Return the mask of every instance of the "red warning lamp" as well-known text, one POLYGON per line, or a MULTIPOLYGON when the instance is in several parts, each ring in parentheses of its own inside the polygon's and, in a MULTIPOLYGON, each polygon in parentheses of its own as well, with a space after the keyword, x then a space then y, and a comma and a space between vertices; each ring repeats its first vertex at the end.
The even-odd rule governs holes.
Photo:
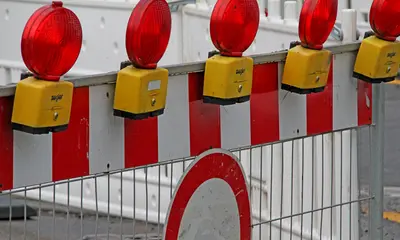
POLYGON ((215 4, 210 21, 210 33, 213 44, 220 52, 224 56, 231 56, 240 57, 244 51, 246 51, 253 41, 257 32, 259 24, 259 7, 256 0, 232 0, 226 1, 220 0, 215 4))
POLYGON ((171 15, 169 7, 165 0, 141 0, 133 10, 128 23, 126 34, 126 48, 128 56, 133 65, 140 68, 151 69, 156 68, 158 61, 161 59, 165 52, 169 42, 171 30, 171 15))
POLYGON ((374 83, 389 82, 394 80, 398 74, 400 59, 400 42, 396 40, 400 33, 400 1, 396 0, 374 0, 371 6, 369 19, 371 27, 373 31, 366 33, 358 51, 353 73, 353 77, 367 82, 374 83))
POLYGON ((127 26, 126 35, 126 49, 130 62, 121 64, 121 69, 118 73, 114 98, 114 116, 137 120, 153 117, 163 114, 165 108, 166 102, 168 78, 168 69, 157 67, 157 64, 164 54, 169 42, 171 30, 171 14, 168 3, 164 0, 140 0, 132 12, 127 26))
POLYGON ((59 132, 67 129, 69 123, 73 92, 73 85, 71 82, 60 80, 60 77, 68 72, 74 65, 79 55, 82 42, 82 30, 80 22, 77 16, 70 10, 63 7, 63 3, 55 0, 52 4, 44 6, 35 11, 33 15, 28 20, 24 29, 21 42, 21 51, 23 59, 28 69, 32 72, 33 76, 29 76, 17 83, 13 107, 12 122, 13 129, 33 134, 43 134, 51 132, 59 132))
POLYGON ((299 36, 302 46, 312 49, 316 49, 318 50, 323 48, 323 45, 328 38, 334 26, 336 20, 337 14, 338 0, 306 0, 303 5, 300 15, 299 24, 299 36))
POLYGON ((400 1, 396 0, 374 0, 371 6, 369 19, 371 27, 378 37, 388 41, 395 41, 400 34, 400 1))
POLYGON ((63 3, 59 1, 54 1, 51 5, 47 5, 40 8, 30 17, 23 32, 21 43, 21 51, 23 60, 30 71, 39 79, 56 81, 63 75, 69 71, 75 63, 79 55, 82 43, 82 30, 80 22, 77 16, 70 10, 63 7, 63 3))
POLYGON ((338 0, 306 0, 303 5, 300 15, 299 24, 299 36, 301 43, 292 45, 288 52, 283 75, 281 88, 288 91, 300 94, 309 94, 323 91, 327 83, 330 67, 332 55, 330 51, 323 49, 323 45, 328 38, 334 26, 337 15, 338 0))

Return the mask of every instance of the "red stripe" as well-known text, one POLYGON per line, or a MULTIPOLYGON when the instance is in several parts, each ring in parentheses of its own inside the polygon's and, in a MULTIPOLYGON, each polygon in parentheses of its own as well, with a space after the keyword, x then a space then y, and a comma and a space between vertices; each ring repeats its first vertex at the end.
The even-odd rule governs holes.
POLYGON ((358 88, 358 124, 359 126, 372 124, 372 84, 359 80, 357 80, 358 88))
POLYGON ((140 120, 133 120, 125 119, 124 131, 125 137, 125 168, 129 168, 134 167, 157 163, 158 161, 158 118, 156 117, 140 120))
POLYGON ((8 190, 13 188, 13 131, 11 125, 11 121, 13 101, 13 97, 2 97, 0 100, 0 181, 1 187, 0 185, 0 190, 8 190))
POLYGON ((65 131, 52 134, 53 138, 53 149, 52 153, 53 161, 53 181, 55 181, 84 176, 89 174, 89 87, 74 88, 70 120, 67 131, 65 131))
POLYGON ((332 59, 327 84, 323 92, 317 93, 307 94, 307 104, 306 108, 307 110, 307 135, 318 134, 326 132, 332 131, 333 127, 333 61, 332 59))
POLYGON ((221 147, 220 111, 220 106, 212 104, 204 104, 202 98, 203 94, 204 72, 199 73, 190 73, 189 76, 189 107, 190 141, 190 152, 191 156, 197 155, 208 149, 221 147))
POLYGON ((251 130, 251 143, 252 145, 276 141, 279 140, 279 107, 278 76, 278 63, 267 63, 269 64, 254 65, 253 76, 252 94, 250 100, 251 130))

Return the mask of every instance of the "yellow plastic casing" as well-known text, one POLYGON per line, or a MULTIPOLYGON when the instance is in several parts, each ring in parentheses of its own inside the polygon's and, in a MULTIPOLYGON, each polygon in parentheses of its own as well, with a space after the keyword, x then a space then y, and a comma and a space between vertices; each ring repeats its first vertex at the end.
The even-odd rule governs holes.
POLYGON ((368 82, 372 83, 389 82, 394 80, 398 73, 399 68, 400 56, 400 42, 396 41, 392 42, 381 39, 375 36, 371 36, 362 40, 362 42, 358 52, 354 68, 353 77, 368 82))
POLYGON ((12 115, 12 123, 13 129, 33 134, 45 134, 51 132, 58 132, 67 129, 70 117, 73 93, 73 85, 71 82, 63 81, 48 81, 36 79, 35 77, 29 77, 17 82, 12 115))
POLYGON ((300 94, 308 94, 314 92, 319 92, 323 91, 327 83, 330 67, 332 55, 330 51, 324 49, 320 50, 309 49, 301 46, 301 44, 289 49, 284 68, 282 79, 282 89, 300 94))
POLYGON ((124 68, 118 72, 115 91, 114 102, 114 115, 130 119, 143 119, 163 114, 166 103, 166 99, 168 82, 168 70, 163 68, 149 69, 139 69, 131 65, 124 68))
POLYGON ((206 60, 203 92, 203 102, 221 105, 228 105, 248 101, 250 97, 252 87, 253 69, 253 59, 249 57, 230 57, 218 55, 216 55, 206 60))

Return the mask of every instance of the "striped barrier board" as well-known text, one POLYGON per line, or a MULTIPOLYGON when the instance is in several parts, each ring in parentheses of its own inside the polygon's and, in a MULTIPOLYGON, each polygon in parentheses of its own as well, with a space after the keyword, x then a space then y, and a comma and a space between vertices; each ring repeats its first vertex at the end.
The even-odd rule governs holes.
MULTIPOLYGON (((331 47, 334 54, 327 88, 322 92, 309 95, 300 95, 281 90, 280 85, 283 68, 284 52, 255 56, 252 95, 249 102, 228 106, 209 105, 202 102, 203 71, 190 71, 191 64, 171 67, 165 113, 159 117, 137 121, 114 117, 112 113, 114 85, 104 82, 100 84, 97 76, 87 77, 84 84, 76 80, 73 99, 71 117, 68 130, 58 133, 43 135, 33 135, 11 130, 12 94, 14 86, 0 89, 0 143, 0 178, 1 190, 5 190, 42 183, 84 176, 108 171, 145 165, 163 161, 197 155, 210 148, 234 149, 240 147, 267 143, 371 124, 372 86, 366 83, 352 78, 352 74, 358 43, 331 47)), ((106 81, 115 81, 115 72, 106 81)), ((204 62, 195 64, 204 70, 204 62)))

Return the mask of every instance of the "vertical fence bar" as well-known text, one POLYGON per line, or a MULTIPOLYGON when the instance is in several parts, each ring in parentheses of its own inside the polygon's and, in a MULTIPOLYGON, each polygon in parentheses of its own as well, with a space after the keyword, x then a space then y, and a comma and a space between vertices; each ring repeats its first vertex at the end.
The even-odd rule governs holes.
POLYGON ((276 22, 281 22, 282 18, 282 14, 281 11, 283 10, 281 6, 281 1, 279 0, 268 0, 268 18, 276 22))
MULTIPOLYGON (((356 159, 357 163, 356 165, 357 169, 357 172, 361 173, 361 167, 362 169, 361 161, 362 157, 361 156, 361 131, 362 133, 361 129, 357 129, 356 133, 357 153, 356 159)), ((357 176, 357 186, 359 186, 358 192, 357 194, 357 198, 361 198, 362 196, 362 188, 361 181, 359 176, 357 176)), ((358 208, 358 212, 357 217, 360 220, 363 214, 362 207, 363 207, 361 202, 357 207, 358 208)), ((362 224, 359 224, 358 227, 358 232, 361 233, 362 233, 362 224)), ((372 152, 371 151, 370 145, 370 141, 368 141, 369 152, 368 153, 372 152)), ((367 192, 368 196, 370 196, 368 189, 367 192)), ((368 126, 368 134, 369 132, 370 126, 368 126)), ((370 202, 371 201, 368 201, 368 206, 370 202)), ((369 153, 369 158, 371 156, 369 153)), ((370 138, 370 135, 367 136, 370 138)))
MULTIPOLYGON (((342 43, 349 43, 357 41, 357 11, 354 9, 350 9, 350 4, 348 9, 344 9, 341 11, 342 19, 342 28, 343 38, 342 43)), ((353 178, 358 178, 358 172, 356 168, 352 168, 355 160, 355 166, 357 166, 359 160, 353 158, 353 154, 356 153, 356 155, 360 153, 359 148, 355 147, 360 145, 359 139, 356 139, 356 146, 353 142, 353 130, 350 130, 349 134, 350 142, 349 155, 350 165, 345 165, 350 167, 349 172, 350 176, 349 182, 350 188, 348 198, 349 202, 355 199, 353 195, 354 195, 353 191, 355 191, 360 185, 356 184, 353 187, 353 178)), ((349 239, 351 240, 357 238, 358 232, 352 225, 354 216, 353 209, 359 207, 358 203, 353 204, 349 204, 348 208, 346 207, 347 213, 349 213, 349 225, 345 228, 348 228, 349 239)), ((360 215, 357 217, 360 218, 360 215)), ((358 225, 361 226, 361 224, 358 225)))
POLYGON ((373 199, 371 199, 370 220, 370 239, 375 240, 383 240, 383 226, 382 222, 383 216, 383 174, 384 144, 384 138, 385 104, 385 85, 383 84, 373 84, 373 96, 372 113, 373 123, 371 141, 372 139, 372 149, 370 173, 370 188, 373 199))
POLYGON ((284 13, 283 17, 284 21, 285 24, 290 23, 296 24, 298 23, 297 12, 297 3, 298 2, 290 0, 292 1, 284 1, 284 13))

